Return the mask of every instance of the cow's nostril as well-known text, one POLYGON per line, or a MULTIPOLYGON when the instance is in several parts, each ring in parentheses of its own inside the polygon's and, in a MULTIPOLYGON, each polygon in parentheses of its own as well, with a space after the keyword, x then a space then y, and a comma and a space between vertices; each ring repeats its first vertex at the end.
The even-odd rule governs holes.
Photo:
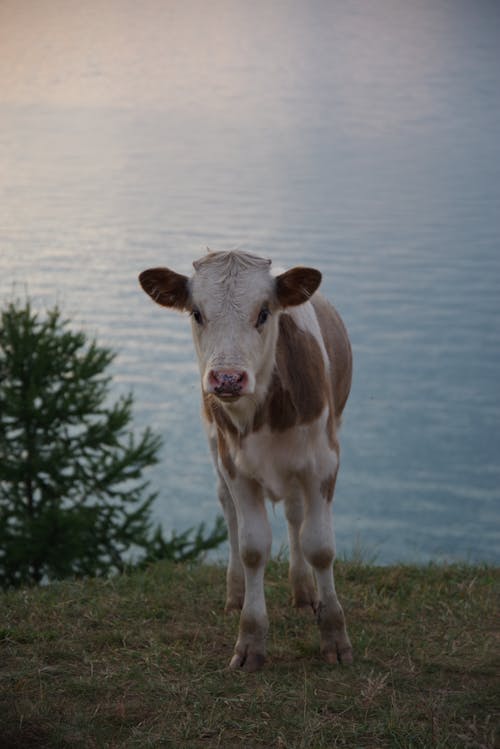
POLYGON ((243 370, 210 370, 208 379, 210 388, 218 395, 240 395, 242 391, 246 386, 248 382, 248 374, 243 370))
POLYGON ((209 373, 209 381, 210 385, 217 386, 219 383, 219 379, 218 374, 215 370, 211 370, 209 373))

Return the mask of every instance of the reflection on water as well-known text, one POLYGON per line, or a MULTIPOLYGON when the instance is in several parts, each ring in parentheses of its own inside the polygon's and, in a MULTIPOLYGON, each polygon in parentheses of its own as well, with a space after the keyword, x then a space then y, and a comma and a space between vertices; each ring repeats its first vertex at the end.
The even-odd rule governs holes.
MULTIPOLYGON (((205 248, 241 247, 273 258, 276 264, 315 263, 324 273, 323 288, 341 310, 351 334, 355 356, 355 382, 343 423, 341 472, 336 501, 338 550, 349 553, 358 542, 381 561, 455 558, 499 560, 498 502, 499 498, 500 264, 500 126, 499 4, 494 2, 360 2, 264 3, 147 0, 143 3, 45 0, 33 5, 6 0, 0 7, 0 284, 2 300, 27 288, 40 304, 60 303, 66 313, 120 352, 115 364, 116 389, 134 387, 138 425, 150 423, 165 435, 164 460, 152 476, 161 490, 156 512, 168 530, 211 519, 217 510, 210 463, 199 421, 198 375, 186 319, 152 306, 138 289, 136 278, 141 269, 163 262, 184 273, 205 248)), ((282 517, 273 520, 277 545, 284 539, 282 517)))

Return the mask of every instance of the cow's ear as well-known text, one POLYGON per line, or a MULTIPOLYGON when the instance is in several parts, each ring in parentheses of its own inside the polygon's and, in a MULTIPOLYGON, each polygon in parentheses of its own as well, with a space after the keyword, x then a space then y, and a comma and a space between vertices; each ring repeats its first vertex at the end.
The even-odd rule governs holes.
POLYGON ((278 300, 281 306, 285 307, 299 305, 307 301, 317 289, 321 282, 321 273, 316 269, 305 267, 295 267, 281 274, 276 277, 276 291, 278 300))
POLYGON ((167 268, 154 268, 143 271, 139 276, 139 281, 143 289, 154 301, 163 306, 183 310, 188 309, 189 291, 189 277, 177 273, 167 268))

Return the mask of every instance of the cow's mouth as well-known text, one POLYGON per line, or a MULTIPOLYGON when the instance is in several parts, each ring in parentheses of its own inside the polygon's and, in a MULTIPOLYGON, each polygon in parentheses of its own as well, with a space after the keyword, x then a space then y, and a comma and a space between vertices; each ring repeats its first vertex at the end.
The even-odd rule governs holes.
POLYGON ((241 392, 231 391, 219 389, 214 391, 215 395, 222 400, 229 402, 233 402, 237 400, 242 396, 241 392))

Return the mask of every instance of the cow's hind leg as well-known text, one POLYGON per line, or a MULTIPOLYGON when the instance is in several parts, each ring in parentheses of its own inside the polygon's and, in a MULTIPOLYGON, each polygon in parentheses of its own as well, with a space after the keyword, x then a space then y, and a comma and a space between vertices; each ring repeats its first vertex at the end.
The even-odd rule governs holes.
POLYGON ((317 613, 320 635, 321 653, 326 661, 333 664, 340 660, 344 663, 352 663, 352 647, 347 632, 343 610, 339 602, 334 585, 333 564, 335 554, 332 511, 332 500, 336 471, 323 481, 311 476, 307 484, 304 520, 301 533, 301 540, 304 553, 314 570, 318 588, 319 601, 317 613))
POLYGON ((240 611, 243 606, 245 590, 244 572, 239 553, 238 528, 236 509, 224 478, 219 473, 218 492, 219 500, 222 506, 228 530, 229 542, 229 558, 226 576, 226 599, 225 610, 227 613, 233 611, 240 611))
POLYGON ((302 489, 299 487, 285 499, 285 512, 288 524, 290 555, 289 575, 292 592, 292 603, 298 608, 312 607, 315 612, 318 604, 318 596, 311 567, 304 555, 300 539, 300 532, 304 518, 304 501, 302 489))

